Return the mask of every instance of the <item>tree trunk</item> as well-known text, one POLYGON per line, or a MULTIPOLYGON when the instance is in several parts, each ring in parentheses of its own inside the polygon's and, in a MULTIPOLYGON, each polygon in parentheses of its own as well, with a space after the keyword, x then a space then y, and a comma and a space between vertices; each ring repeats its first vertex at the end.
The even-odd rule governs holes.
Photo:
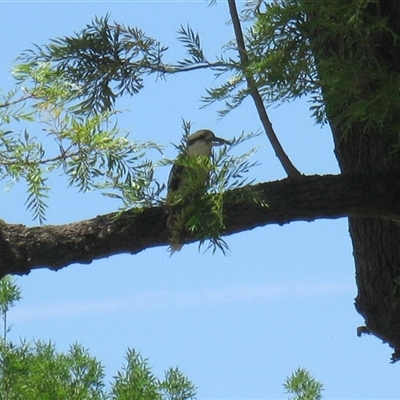
MULTIPOLYGON (((353 246, 358 294, 355 300, 356 309, 365 319, 366 327, 360 327, 358 333, 372 333, 386 342, 395 350, 392 356, 393 363, 400 358, 400 222, 382 218, 357 217, 349 217, 349 230, 353 246)), ((335 143, 335 151, 342 173, 376 173, 400 170, 400 153, 393 148, 399 141, 397 132, 391 132, 391 121, 387 121, 386 127, 374 128, 362 122, 352 123, 350 129, 345 132, 343 126, 338 120, 334 110, 330 109, 330 96, 340 96, 340 92, 332 93, 332 87, 322 87, 335 143)), ((383 73, 392 74, 399 74, 400 47, 386 34, 376 36, 370 46, 379 57, 383 73)), ((351 57, 352 49, 346 48, 345 37, 337 36, 314 41, 319 46, 315 50, 316 63, 321 66, 321 58, 334 54, 339 58, 351 57)), ((364 9, 364 13, 380 13, 382 17, 387 17, 394 31, 400 34, 400 2, 396 0, 378 0, 364 9)), ((331 73, 335 74, 335 70, 324 70, 320 67, 319 73, 323 81, 331 73)), ((371 80, 363 83, 367 90, 376 90, 375 83, 371 80)), ((392 111, 392 117, 396 118, 400 113, 400 109, 392 111)), ((361 76, 364 71, 359 71, 361 76)))
MULTIPOLYGON (((352 241, 356 273, 356 282, 358 290, 355 305, 359 313, 365 318, 366 332, 374 334, 394 348, 393 361, 397 361, 400 356, 400 239, 400 222, 394 222, 388 219, 377 218, 349 217, 349 230, 352 241)), ((393 143, 381 134, 357 131, 348 136, 346 140, 338 141, 339 134, 333 129, 336 145, 336 153, 342 172, 365 172, 399 168, 399 160, 398 153, 393 154, 393 143)))

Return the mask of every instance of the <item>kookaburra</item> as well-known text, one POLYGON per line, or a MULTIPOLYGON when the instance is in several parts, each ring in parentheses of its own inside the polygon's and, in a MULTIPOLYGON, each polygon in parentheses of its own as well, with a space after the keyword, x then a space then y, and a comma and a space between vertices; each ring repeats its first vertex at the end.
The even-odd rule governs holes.
POLYGON ((230 143, 224 139, 216 137, 212 131, 206 129, 202 129, 188 136, 186 149, 178 158, 171 170, 168 181, 168 190, 167 203, 169 210, 168 223, 168 227, 172 236, 171 241, 171 248, 173 252, 181 249, 182 243, 177 238, 178 236, 176 230, 177 229, 183 234, 183 227, 177 225, 175 220, 177 216, 177 204, 180 203, 184 206, 187 202, 192 201, 197 197, 202 195, 206 192, 209 178, 209 174, 211 166, 210 161, 211 154, 213 146, 219 146, 230 143))

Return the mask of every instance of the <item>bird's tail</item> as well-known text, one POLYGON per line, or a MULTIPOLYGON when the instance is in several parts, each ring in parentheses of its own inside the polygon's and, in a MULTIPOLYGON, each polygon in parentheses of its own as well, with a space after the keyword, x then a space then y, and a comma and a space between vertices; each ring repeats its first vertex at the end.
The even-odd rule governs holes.
POLYGON ((174 206, 170 206, 168 209, 168 213, 167 226, 169 231, 170 237, 170 249, 172 255, 175 251, 180 251, 184 244, 185 224, 184 211, 182 207, 174 206))

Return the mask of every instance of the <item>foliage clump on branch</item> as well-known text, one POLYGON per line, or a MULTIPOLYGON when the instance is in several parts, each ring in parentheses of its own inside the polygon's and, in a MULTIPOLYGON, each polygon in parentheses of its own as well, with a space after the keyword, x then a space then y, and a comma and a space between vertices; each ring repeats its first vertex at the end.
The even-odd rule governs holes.
POLYGON ((288 101, 306 95, 311 97, 312 103, 311 109, 318 123, 325 123, 328 116, 341 126, 344 131, 348 130, 353 123, 365 123, 367 127, 381 129, 383 125, 392 131, 398 130, 400 122, 397 110, 399 106, 398 88, 400 84, 400 76, 398 72, 398 56, 393 53, 387 53, 380 44, 383 40, 395 44, 400 38, 388 23, 388 18, 382 15, 381 5, 377 1, 359 0, 349 2, 322 0, 317 2, 306 0, 283 0, 267 4, 264 11, 255 14, 256 21, 248 31, 248 52, 250 59, 248 73, 253 76, 266 102, 288 101), (332 38, 340 38, 341 47, 337 49, 328 49, 321 44, 332 38), (392 71, 388 69, 387 64, 393 65, 392 71))
POLYGON ((74 36, 53 39, 50 44, 41 47, 37 46, 35 50, 27 50, 20 56, 23 65, 36 69, 41 63, 46 62, 52 65, 54 73, 69 82, 73 82, 72 91, 73 97, 83 99, 74 110, 80 113, 88 114, 95 112, 109 111, 115 108, 115 99, 125 94, 135 95, 143 88, 143 76, 162 68, 162 56, 166 49, 157 41, 145 35, 143 31, 137 28, 128 27, 122 24, 110 24, 108 15, 102 18, 95 18, 91 24, 74 36))
POLYGON ((67 176, 68 184, 82 191, 97 189, 105 190, 123 183, 137 189, 136 198, 138 203, 147 201, 146 194, 153 177, 153 163, 147 158, 146 151, 150 149, 158 149, 157 145, 151 142, 141 143, 134 142, 121 135, 117 126, 116 111, 104 111, 94 114, 84 114, 75 112, 74 93, 67 89, 73 84, 64 79, 53 79, 54 72, 49 63, 38 63, 33 70, 29 65, 18 65, 15 72, 25 94, 18 98, 14 92, 3 97, 0 106, 0 176, 9 180, 9 186, 21 180, 26 181, 28 194, 27 207, 41 223, 45 221, 46 199, 49 189, 47 182, 49 173, 59 170, 67 176), (15 121, 27 121, 28 125, 22 134, 12 128, 15 121), (35 120, 41 125, 42 131, 41 135, 33 133, 37 128, 28 124, 35 120), (42 139, 43 132, 47 134, 48 139, 45 146, 42 139))

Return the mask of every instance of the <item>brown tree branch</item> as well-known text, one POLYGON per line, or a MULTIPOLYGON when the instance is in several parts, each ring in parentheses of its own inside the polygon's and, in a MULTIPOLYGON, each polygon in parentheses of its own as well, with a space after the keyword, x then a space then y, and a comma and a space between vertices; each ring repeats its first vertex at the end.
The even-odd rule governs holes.
MULTIPOLYGON (((394 220, 400 220, 400 173, 384 175, 366 175, 348 176, 344 175, 304 176, 296 180, 286 179, 233 190, 226 193, 224 206, 225 228, 221 235, 228 235, 270 224, 284 224, 294 221, 310 221, 323 218, 338 218, 348 216, 359 216, 382 217, 394 220)), ((70 224, 57 226, 25 227, 24 225, 0 223, 0 277, 9 274, 28 274, 32 269, 45 268, 57 270, 73 263, 90 263, 94 260, 122 253, 135 254, 147 248, 169 245, 166 224, 166 215, 164 207, 155 207, 143 210, 131 210, 121 214, 113 213, 96 217, 92 219, 70 224)), ((186 242, 194 242, 200 238, 192 237, 186 242)))
POLYGON ((235 0, 228 0, 229 9, 235 34, 241 65, 243 68, 243 73, 245 76, 249 92, 255 104, 258 114, 268 138, 276 155, 289 178, 297 178, 301 176, 300 172, 295 167, 285 152, 273 128, 263 103, 263 101, 252 76, 246 73, 246 69, 249 65, 249 61, 243 37, 240 21, 236 7, 235 0))

